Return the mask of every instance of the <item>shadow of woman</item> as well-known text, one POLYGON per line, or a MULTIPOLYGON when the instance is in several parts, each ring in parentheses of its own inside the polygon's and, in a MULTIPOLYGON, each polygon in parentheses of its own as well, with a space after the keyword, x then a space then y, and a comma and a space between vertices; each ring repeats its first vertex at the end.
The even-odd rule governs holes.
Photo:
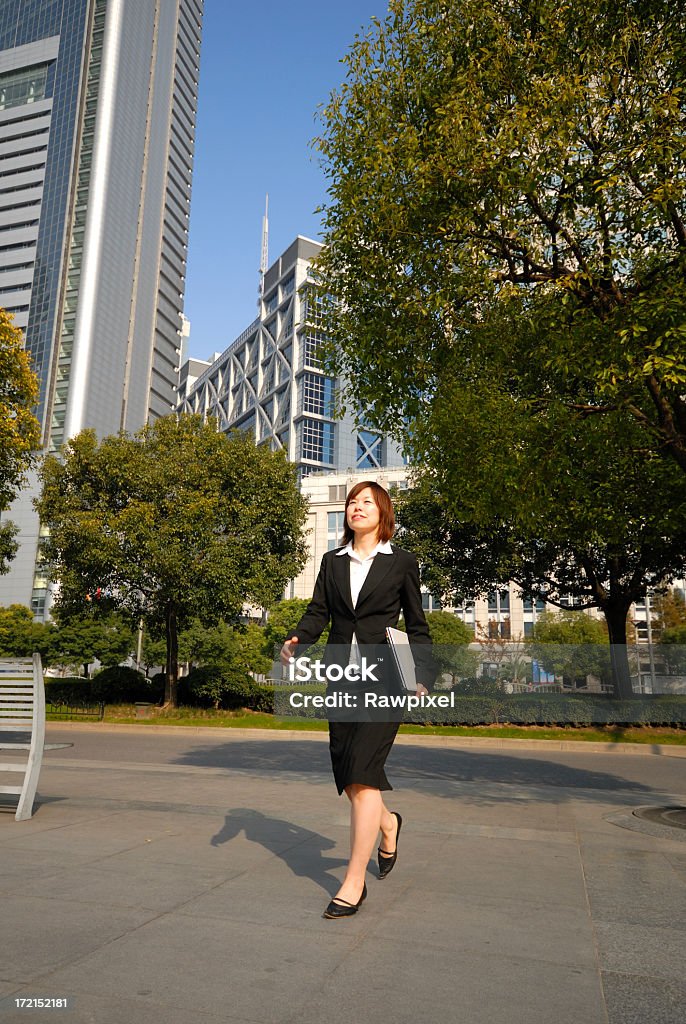
POLYGON ((327 893, 334 893, 340 886, 340 880, 329 872, 347 863, 347 859, 324 857, 324 852, 335 847, 335 842, 315 832, 282 819, 270 817, 256 810, 248 808, 234 808, 227 813, 223 827, 211 838, 211 846, 221 846, 243 833, 246 839, 259 844, 283 861, 296 876, 306 877, 315 882, 327 893))

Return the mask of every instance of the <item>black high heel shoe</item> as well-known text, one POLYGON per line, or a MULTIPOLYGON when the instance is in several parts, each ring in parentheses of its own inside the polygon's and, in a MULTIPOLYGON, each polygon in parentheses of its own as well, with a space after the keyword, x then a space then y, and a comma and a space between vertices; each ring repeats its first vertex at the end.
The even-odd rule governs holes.
POLYGON ((331 900, 322 916, 328 919, 333 919, 351 916, 356 913, 367 896, 367 890, 366 883, 364 883, 361 896, 357 904, 352 904, 338 897, 331 900))
POLYGON ((382 879, 388 875, 395 865, 397 858, 397 846, 400 832, 402 825, 402 818, 400 814, 396 812, 391 812, 397 819, 398 824, 396 836, 396 850, 390 855, 380 847, 378 848, 377 857, 379 869, 379 878, 382 879))

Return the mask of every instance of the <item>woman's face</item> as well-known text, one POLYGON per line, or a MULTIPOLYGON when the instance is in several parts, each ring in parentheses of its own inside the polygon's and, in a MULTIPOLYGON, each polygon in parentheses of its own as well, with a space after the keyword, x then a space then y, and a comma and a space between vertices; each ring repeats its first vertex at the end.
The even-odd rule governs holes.
POLYGON ((374 534, 378 533, 380 518, 379 509, 374 498, 371 488, 367 487, 362 490, 348 503, 346 513, 348 526, 357 535, 374 534))

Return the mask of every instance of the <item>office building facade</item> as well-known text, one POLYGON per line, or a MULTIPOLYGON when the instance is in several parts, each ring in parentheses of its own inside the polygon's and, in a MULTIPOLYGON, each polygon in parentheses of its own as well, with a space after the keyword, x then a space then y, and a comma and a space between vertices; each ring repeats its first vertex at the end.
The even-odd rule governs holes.
MULTIPOLYGON (((0 5, 0 304, 14 314, 16 325, 22 328, 40 383, 39 415, 44 449, 52 452, 86 426, 103 436, 122 429, 133 430, 174 409, 180 350, 203 7, 202 0, 4 0, 0 5)), ((44 610, 46 581, 36 564, 38 524, 32 508, 35 480, 6 515, 20 526, 20 551, 8 575, 0 579, 0 603, 29 603, 38 615, 44 610)))
POLYGON ((351 411, 341 416, 335 407, 340 382, 327 375, 322 365, 322 344, 325 338, 317 323, 321 320, 311 278, 311 261, 322 248, 318 242, 299 236, 267 271, 263 278, 258 317, 222 354, 204 362, 193 358, 182 366, 177 410, 215 418, 221 430, 240 429, 252 431, 257 443, 284 450, 297 467, 301 480, 313 472, 371 470, 404 465, 403 457, 397 446, 386 436, 356 423, 351 411))

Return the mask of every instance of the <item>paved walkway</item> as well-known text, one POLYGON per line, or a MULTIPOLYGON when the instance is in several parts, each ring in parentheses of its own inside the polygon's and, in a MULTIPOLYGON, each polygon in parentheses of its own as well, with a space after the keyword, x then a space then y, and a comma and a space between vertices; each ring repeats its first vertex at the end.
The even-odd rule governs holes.
POLYGON ((347 853, 347 803, 335 795, 324 738, 270 736, 52 725, 46 740, 58 746, 46 753, 37 812, 29 822, 17 823, 9 812, 0 816, 0 1023, 54 1019, 76 1024, 213 1024, 239 1022, 286 1024, 454 1024, 683 1024, 686 1014, 684 955, 686 939, 686 831, 641 825, 631 812, 640 806, 686 802, 685 761, 679 757, 477 746, 406 741, 396 746, 387 770, 396 788, 388 803, 404 817, 397 867, 382 883, 369 871, 369 899, 354 919, 325 921, 320 914, 338 885, 347 853), (67 1011, 18 1009, 16 998, 70 999, 67 1011))

